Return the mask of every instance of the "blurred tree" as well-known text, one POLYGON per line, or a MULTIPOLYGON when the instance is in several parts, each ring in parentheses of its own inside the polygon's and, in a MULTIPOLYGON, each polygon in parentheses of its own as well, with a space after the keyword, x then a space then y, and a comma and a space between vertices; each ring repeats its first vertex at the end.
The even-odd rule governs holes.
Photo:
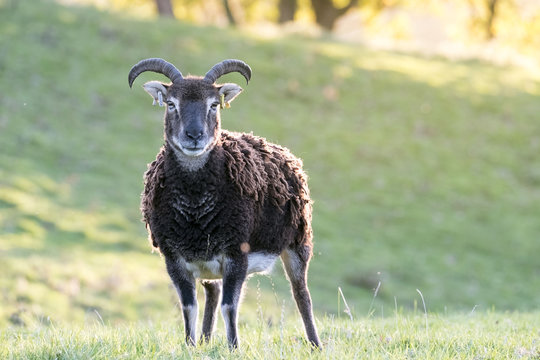
MULTIPOLYGON (((471 23, 473 27, 480 28, 483 35, 486 40, 493 40, 496 36, 496 28, 495 24, 498 19, 499 14, 498 9, 501 3, 500 0, 468 0, 469 7, 471 11, 471 23)), ((503 0, 502 2, 506 2, 512 5, 513 0, 503 0)))
POLYGON ((223 0, 223 4, 228 21, 231 26, 236 26, 236 21, 232 13, 231 9, 229 5, 229 1, 227 0, 223 0))
POLYGON ((170 17, 174 18, 175 16, 174 14, 172 5, 171 0, 155 0, 158 12, 159 15, 163 17, 170 17))
POLYGON ((344 15, 347 11, 353 7, 358 4, 358 0, 348 0, 348 3, 343 7, 336 7, 332 0, 310 0, 315 14, 315 19, 318 24, 327 30, 332 30, 338 18, 344 15))
POLYGON ((487 8, 488 12, 486 22, 485 29, 486 33, 486 37, 489 41, 495 37, 494 23, 497 13, 497 6, 498 0, 487 0, 487 8))
POLYGON ((295 20, 294 19, 295 14, 298 7, 297 0, 279 0, 279 5, 278 3, 279 11, 279 17, 278 22, 281 23, 285 23, 291 21, 295 20))

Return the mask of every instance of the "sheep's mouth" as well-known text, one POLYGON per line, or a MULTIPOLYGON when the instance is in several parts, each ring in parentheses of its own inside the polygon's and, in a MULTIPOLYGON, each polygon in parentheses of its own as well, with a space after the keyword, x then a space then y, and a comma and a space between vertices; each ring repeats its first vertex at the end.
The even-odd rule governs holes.
POLYGON ((187 156, 193 157, 197 157, 202 155, 207 152, 212 142, 210 138, 209 141, 199 141, 183 143, 175 138, 174 137, 170 143, 171 143, 175 150, 180 152, 187 156))
POLYGON ((202 154, 206 151, 206 147, 182 147, 181 149, 183 153, 189 156, 198 156, 202 154))

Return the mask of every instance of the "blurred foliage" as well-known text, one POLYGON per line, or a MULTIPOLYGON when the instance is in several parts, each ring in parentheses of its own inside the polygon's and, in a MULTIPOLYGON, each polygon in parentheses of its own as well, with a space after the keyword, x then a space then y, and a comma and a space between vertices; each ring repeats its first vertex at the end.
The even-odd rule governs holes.
POLYGON ((533 46, 537 48, 540 46, 540 4, 534 1, 506 0, 466 0, 469 10, 470 15, 469 20, 469 30, 470 34, 478 39, 485 39, 498 38, 506 43, 513 43, 519 46, 533 46), (489 20, 491 11, 495 12, 491 30, 489 20), (491 2, 494 8, 490 10, 491 2))
MULTIPOLYGON (((364 0, 358 2, 357 6, 347 13, 360 11, 362 22, 355 24, 359 27, 369 27, 372 20, 385 12, 385 10, 406 14, 420 10, 432 14, 435 20, 440 15, 449 12, 455 14, 455 24, 461 28, 459 41, 469 40, 482 41, 496 38, 507 46, 512 46, 518 49, 524 48, 532 55, 532 49, 540 49, 540 4, 535 0, 448 0, 444 1, 426 0, 364 0), (494 4, 492 21, 490 21, 490 3, 494 4)), ((228 25, 222 0, 171 0, 177 17, 182 20, 201 24, 228 25)), ((228 0, 235 18, 239 24, 252 24, 269 22, 276 23, 279 17, 278 0, 257 1, 253 0, 228 0)), ((60 0, 69 3, 91 3, 99 5, 103 9, 111 9, 133 13, 143 16, 156 15, 154 0, 60 0)), ((315 23, 315 17, 311 0, 290 0, 298 3, 295 20, 307 23, 315 23)), ((348 5, 348 0, 331 0, 337 10, 348 5)), ((404 30, 397 29, 394 33, 402 34, 404 30)), ((403 27, 403 23, 397 23, 398 27, 403 27)), ((396 26, 390 22, 387 26, 396 26)))

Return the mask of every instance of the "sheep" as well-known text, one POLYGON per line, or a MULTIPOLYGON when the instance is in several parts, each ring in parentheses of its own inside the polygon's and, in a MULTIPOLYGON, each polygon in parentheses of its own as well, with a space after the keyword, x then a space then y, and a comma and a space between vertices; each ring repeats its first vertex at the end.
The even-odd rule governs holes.
POLYGON ((313 248, 311 221, 312 204, 301 160, 293 156, 289 150, 252 134, 230 132, 221 128, 220 110, 227 107, 243 90, 239 85, 231 83, 216 84, 216 80, 227 73, 238 72, 249 82, 252 69, 241 60, 225 60, 212 67, 204 77, 190 76, 184 77, 176 67, 162 58, 143 59, 131 68, 128 78, 130 88, 137 76, 146 71, 160 73, 171 79, 171 84, 152 80, 142 86, 160 106, 166 105, 164 121, 164 144, 144 175, 144 190, 141 196, 141 211, 153 247, 158 249, 165 261, 166 269, 179 295, 185 326, 185 339, 188 344, 195 345, 198 308, 196 296, 196 280, 200 279, 205 291, 206 300, 200 341, 210 341, 214 326, 221 291, 221 310, 225 325, 228 344, 231 349, 238 348, 237 315, 243 284, 250 274, 270 271, 279 256, 290 281, 293 295, 302 318, 308 340, 314 348, 321 347, 313 317, 311 296, 307 286, 307 271, 313 248))

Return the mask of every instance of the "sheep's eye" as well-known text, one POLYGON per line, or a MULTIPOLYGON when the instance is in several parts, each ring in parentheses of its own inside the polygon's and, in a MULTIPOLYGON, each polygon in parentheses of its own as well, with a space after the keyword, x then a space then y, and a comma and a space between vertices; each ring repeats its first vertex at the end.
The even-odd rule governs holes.
POLYGON ((211 104, 211 110, 215 111, 215 109, 216 111, 220 103, 219 102, 215 102, 211 104))
POLYGON ((167 101, 168 109, 172 111, 173 110, 175 110, 175 104, 173 102, 169 101, 168 103, 167 101))

